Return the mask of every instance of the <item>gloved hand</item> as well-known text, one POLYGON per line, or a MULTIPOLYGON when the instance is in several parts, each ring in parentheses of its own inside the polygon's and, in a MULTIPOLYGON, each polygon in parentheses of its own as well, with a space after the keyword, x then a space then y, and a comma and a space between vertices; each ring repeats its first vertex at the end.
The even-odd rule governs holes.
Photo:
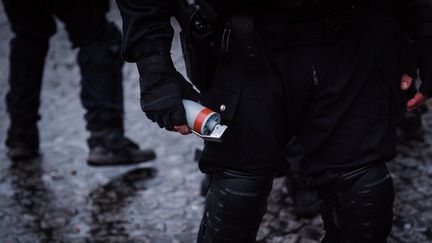
MULTIPOLYGON (((182 99, 188 99, 197 101, 200 95, 194 90, 192 86, 181 74, 176 71, 171 59, 170 55, 153 55, 142 60, 137 63, 138 69, 140 76, 141 102, 141 108, 149 119, 156 123, 162 128, 169 130, 178 130, 177 127, 187 125, 185 110, 182 103, 182 99)), ((186 133, 183 129, 180 133, 186 133)))
POLYGON ((417 77, 419 77, 421 81, 421 85, 414 97, 409 100, 407 104, 407 110, 410 111, 414 110, 424 103, 429 97, 432 97, 432 38, 425 38, 414 40, 411 44, 407 60, 408 64, 406 68, 407 69, 401 79, 401 90, 408 90, 411 85, 413 84, 413 80, 417 77), (416 74, 418 69, 418 75, 416 74))

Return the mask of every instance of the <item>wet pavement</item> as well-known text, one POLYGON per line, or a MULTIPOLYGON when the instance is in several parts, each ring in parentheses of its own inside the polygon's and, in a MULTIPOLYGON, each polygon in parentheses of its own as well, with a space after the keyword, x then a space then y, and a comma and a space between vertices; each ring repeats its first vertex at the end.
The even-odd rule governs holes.
MULTIPOLYGON (((142 146, 154 148, 158 156, 156 160, 138 166, 95 168, 87 166, 85 161, 88 151, 85 140, 88 135, 84 128, 83 116, 84 112, 79 100, 79 71, 75 61, 77 51, 71 49, 65 33, 60 23, 58 33, 52 38, 50 51, 47 58, 42 95, 40 130, 42 158, 13 164, 7 157, 4 145, 0 144, 0 243, 30 242, 154 242, 159 243, 180 242, 189 243, 194 242, 198 230, 204 199, 199 196, 200 182, 203 176, 194 161, 194 150, 201 147, 201 140, 191 135, 186 137, 163 131, 146 119, 139 106, 137 75, 134 65, 129 64, 124 67, 125 85, 126 133, 142 146)), ((395 206, 394 226, 389 242, 432 242, 432 114, 427 112, 424 116, 426 142, 411 142, 399 147, 400 154, 390 166, 394 181, 397 195, 395 206)), ((269 201, 269 206, 258 235, 259 242, 304 243, 318 242, 322 234, 320 218, 298 219, 293 214, 292 200, 281 179, 277 179, 269 201)), ((0 6, 0 98, 6 94, 8 70, 8 41, 12 36, 1 5, 0 6)), ((8 121, 4 101, 0 103, 0 141, 4 142, 8 121)), ((180 70, 184 70, 178 42, 174 42, 173 57, 180 70)), ((112 11, 109 17, 120 25, 120 19, 117 11, 112 11)))

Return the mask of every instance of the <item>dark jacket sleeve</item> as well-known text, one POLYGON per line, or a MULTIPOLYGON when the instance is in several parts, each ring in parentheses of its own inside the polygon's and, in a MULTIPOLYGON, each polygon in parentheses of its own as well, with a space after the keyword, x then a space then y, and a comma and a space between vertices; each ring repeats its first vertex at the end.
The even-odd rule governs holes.
POLYGON ((117 0, 117 3, 120 10, 123 21, 123 40, 122 55, 125 61, 135 62, 143 58, 156 54, 169 54, 174 31, 170 23, 170 19, 174 14, 176 7, 176 0, 117 0))
POLYGON ((401 10, 400 14, 405 23, 412 38, 413 39, 432 38, 432 0, 405 0, 404 6, 401 10))

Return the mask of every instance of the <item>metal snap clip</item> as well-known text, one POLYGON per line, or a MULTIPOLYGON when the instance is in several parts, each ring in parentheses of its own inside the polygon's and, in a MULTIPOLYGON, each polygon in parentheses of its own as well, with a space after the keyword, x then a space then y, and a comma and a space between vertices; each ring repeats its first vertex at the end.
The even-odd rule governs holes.
POLYGON ((226 110, 226 107, 223 103, 220 107, 220 111, 222 112, 226 110))

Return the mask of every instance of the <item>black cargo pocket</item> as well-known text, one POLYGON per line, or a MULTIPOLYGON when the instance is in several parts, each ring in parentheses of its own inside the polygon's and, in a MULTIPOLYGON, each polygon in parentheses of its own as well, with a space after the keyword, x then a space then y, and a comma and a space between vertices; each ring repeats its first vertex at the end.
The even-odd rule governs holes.
POLYGON ((238 103, 240 96, 239 92, 222 89, 218 88, 215 88, 201 95, 201 104, 220 114, 222 121, 230 121, 234 118, 238 103))

